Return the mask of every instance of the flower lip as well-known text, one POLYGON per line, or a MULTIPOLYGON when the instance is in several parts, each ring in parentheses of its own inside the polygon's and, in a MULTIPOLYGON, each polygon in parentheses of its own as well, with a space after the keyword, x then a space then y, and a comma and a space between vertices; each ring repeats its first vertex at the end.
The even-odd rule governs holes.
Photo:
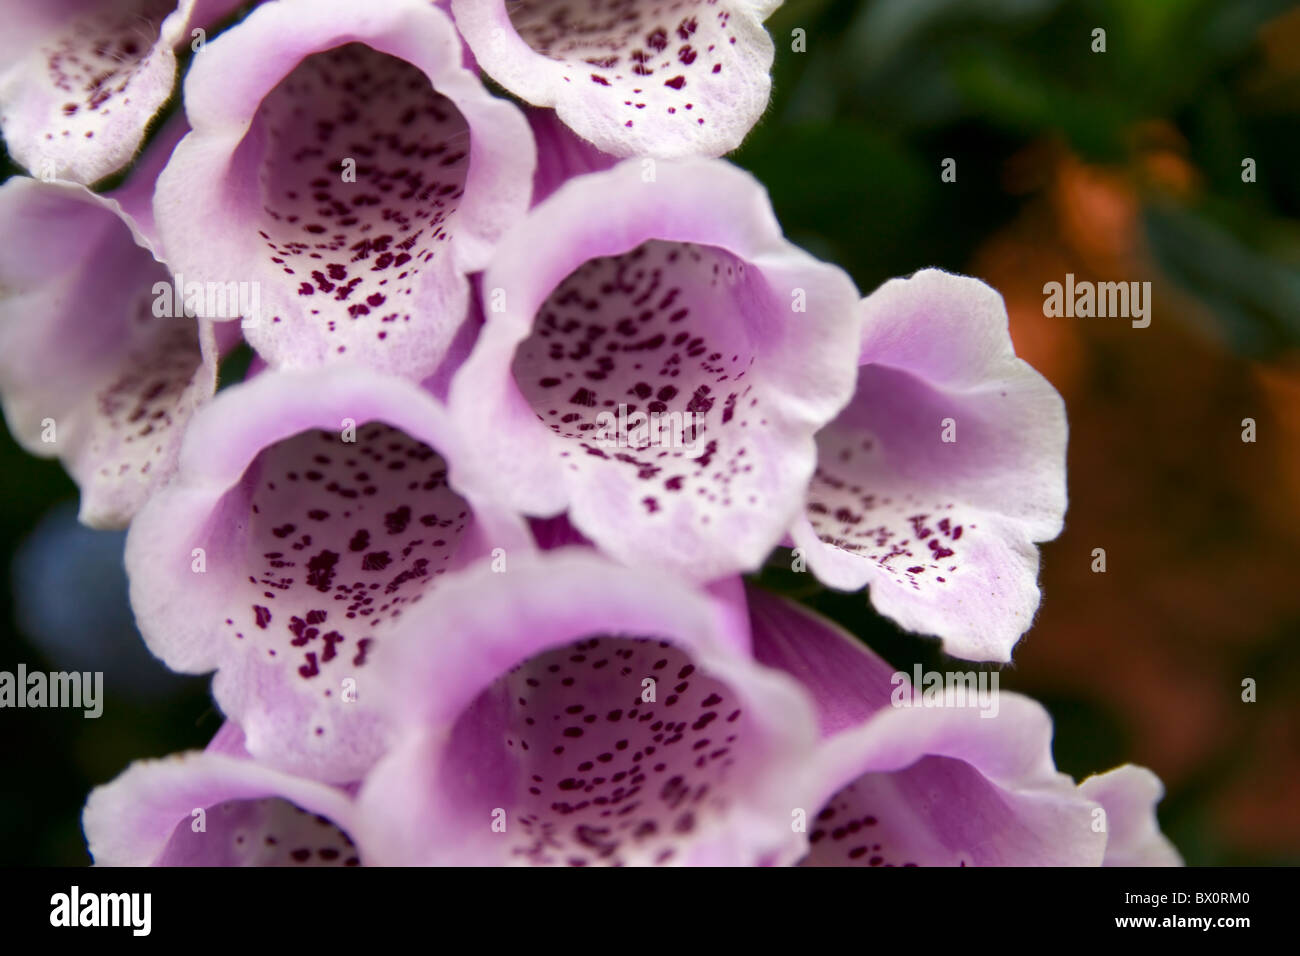
POLYGON ((1093 827, 1096 804, 1053 764, 1051 749, 1052 720, 1041 706, 1019 694, 992 692, 995 697, 933 702, 898 692, 910 689, 910 682, 850 635, 807 608, 751 587, 748 592, 756 658, 797 678, 817 702, 822 741, 810 756, 807 773, 810 791, 807 824, 811 850, 804 865, 1100 865, 1107 835, 1093 827))
POLYGON ((602 150, 618 156, 644 155, 665 158, 721 155, 736 147, 758 120, 768 101, 774 46, 761 23, 780 2, 663 4, 650 0, 633 0, 607 12, 594 3, 589 10, 541 0, 452 0, 452 10, 461 33, 483 69, 506 88, 536 106, 554 107, 562 121, 602 150))
POLYGON ((379 656, 395 738, 394 748, 368 779, 359 797, 366 820, 361 842, 383 863, 753 863, 774 855, 796 858, 803 844, 788 823, 801 786, 799 767, 815 733, 810 703, 790 680, 753 664, 744 649, 748 638, 717 604, 669 576, 631 573, 583 549, 566 549, 514 564, 506 576, 480 568, 458 576, 405 620, 402 627, 426 631, 437 621, 438 639, 393 641, 379 656))
POLYGON ((1050 754, 1051 720, 1039 704, 1017 694, 1003 693, 996 718, 987 721, 973 708, 888 709, 855 730, 845 731, 826 741, 816 756, 811 775, 820 794, 817 826, 810 819, 812 851, 808 862, 865 865, 895 864, 946 865, 1101 865, 1107 836, 1092 827, 1095 804, 1077 790, 1069 777, 1054 770, 1050 754), (885 843, 884 849, 868 840, 869 836, 885 843))
POLYGON ((188 38, 191 24, 207 25, 237 5, 235 0, 126 0, 114 3, 75 3, 23 4, 26 10, 7 10, 9 33, 0 52, 0 60, 13 65, 0 72, 0 122, 12 157, 44 181, 65 180, 91 185, 128 164, 144 138, 148 124, 173 93, 176 68, 174 49, 188 38))
POLYGON ((861 365, 854 395, 844 410, 817 436, 818 460, 804 510, 791 527, 791 538, 821 582, 846 591, 869 585, 873 606, 908 629, 942 636, 946 652, 969 659, 1007 661, 1017 639, 1028 629, 1039 603, 1037 543, 1059 534, 1066 505, 1065 474, 1066 419, 1063 401, 1050 384, 1014 353, 1001 296, 980 281, 927 268, 908 278, 891 280, 862 300, 861 365))
POLYGON ((176 271, 200 283, 250 282, 259 290, 256 315, 214 314, 215 319, 243 317, 247 340, 275 366, 303 367, 338 361, 358 362, 418 380, 434 372, 469 310, 468 274, 481 268, 508 224, 527 208, 536 158, 528 122, 513 104, 491 96, 461 62, 460 48, 449 17, 434 5, 416 0, 393 0, 363 12, 347 0, 285 0, 261 6, 197 54, 185 82, 187 113, 193 126, 160 179, 154 210, 176 271))
POLYGON ((126 558, 137 621, 149 647, 174 669, 189 672, 217 671, 213 690, 222 709, 245 728, 251 753, 285 770, 337 782, 356 780, 383 749, 384 733, 368 678, 370 655, 403 612, 428 593, 445 572, 491 554, 499 547, 509 556, 532 547, 523 521, 454 486, 461 440, 440 405, 415 385, 361 369, 341 366, 313 372, 268 371, 225 392, 194 420, 182 448, 177 477, 139 513, 128 535, 126 558))
POLYGON ((109 195, 99 195, 78 184, 15 177, 0 188, 0 215, 8 229, 30 238, 0 255, 0 285, 10 290, 0 303, 0 386, 6 418, 16 439, 35 455, 60 457, 81 490, 80 520, 92 527, 122 527, 172 471, 185 421, 214 393, 218 347, 208 323, 183 316, 165 317, 157 311, 157 288, 169 280, 147 205, 157 170, 183 129, 183 123, 165 126, 124 185, 109 195))
POLYGON ((1161 832, 1155 810, 1156 805, 1164 795, 1164 786, 1157 776, 1146 768, 1127 764, 1108 772, 1092 776, 1079 783, 1080 792, 1103 807, 1106 814, 1108 838, 1104 866, 1181 866, 1183 861, 1176 848, 1161 832))
POLYGON ((83 813, 83 827, 95 866, 253 865, 354 864, 360 861, 346 831, 353 829, 354 804, 342 790, 259 765, 243 754, 211 747, 206 751, 136 762, 111 782, 92 791, 83 813))
POLYGON ((535 208, 505 240, 482 280, 488 320, 473 352, 452 383, 450 404, 459 418, 504 440, 480 446, 474 469, 517 509, 542 517, 568 509, 578 529, 620 561, 670 566, 707 580, 757 566, 782 535, 812 469, 811 435, 840 409, 851 394, 858 330, 855 292, 847 275, 799 250, 782 237, 763 190, 749 175, 721 161, 660 162, 648 179, 640 163, 628 159, 611 170, 576 177, 535 208), (599 411, 618 416, 620 402, 629 411, 696 415, 698 448, 639 455, 621 448, 608 452, 581 437, 599 411))

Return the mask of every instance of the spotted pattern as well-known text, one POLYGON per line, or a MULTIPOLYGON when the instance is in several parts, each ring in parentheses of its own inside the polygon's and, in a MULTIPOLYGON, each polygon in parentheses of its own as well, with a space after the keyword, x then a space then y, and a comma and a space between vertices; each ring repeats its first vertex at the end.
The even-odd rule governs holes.
POLYGON ((497 680, 467 711, 453 731, 451 752, 475 767, 490 763, 478 748, 484 740, 504 748, 509 780, 489 796, 484 821, 495 806, 505 809, 509 854, 516 861, 539 865, 621 865, 631 863, 667 864, 683 857, 683 844, 726 813, 746 769, 738 757, 746 735, 746 720, 729 686, 697 670, 687 655, 666 641, 622 636, 597 636, 536 656, 497 680), (654 679, 654 702, 645 702, 645 678, 654 679))
POLYGON ((468 172, 470 149, 468 123, 450 100, 434 91, 427 77, 417 67, 357 43, 309 56, 263 100, 258 116, 269 142, 260 174, 265 216, 257 227, 272 271, 285 277, 263 296, 272 302, 270 323, 282 323, 281 304, 296 301, 337 356, 359 342, 395 344, 412 334, 412 317, 430 305, 419 296, 429 276, 452 268, 448 250, 468 172))
POLYGON ((590 260, 563 281, 540 309, 532 333, 516 352, 513 371, 520 389, 543 422, 572 445, 562 453, 571 472, 594 468, 618 468, 641 483, 632 506, 653 519, 665 510, 665 499, 688 497, 707 525, 712 510, 758 505, 753 445, 749 433, 765 426, 757 393, 745 379, 756 360, 744 316, 753 313, 750 273, 745 264, 719 249, 655 240, 623 255, 590 260), (627 428, 619 427, 619 405, 625 406, 627 428), (638 431, 635 414, 645 414, 647 427, 638 431), (659 437, 648 427, 652 416, 659 437))
POLYGON ((564 81, 582 87, 584 97, 607 97, 624 128, 634 128, 651 115, 653 123, 698 128, 719 120, 709 109, 727 98, 733 75, 739 75, 736 34, 731 27, 731 13, 714 0, 520 0, 507 4, 512 24, 524 42, 538 53, 565 65, 564 81))
POLYGON ((1017 797, 996 787, 965 761, 948 757, 926 756, 899 772, 864 774, 835 794, 809 823, 810 852, 800 864, 806 866, 955 866, 1024 864, 1028 858, 1051 859, 1051 833, 1038 834, 1028 821, 1031 814, 1020 815, 1017 797))
MULTIPOLYGON (((103 129, 114 110, 122 111, 131 108, 132 81, 160 58, 170 56, 170 51, 157 47, 162 21, 177 8, 174 0, 129 0, 101 5, 100 9, 76 20, 41 50, 49 82, 61 100, 43 138, 48 141, 91 140, 103 129)), ((9 117, 0 117, 0 122, 7 122, 9 117)))
MULTIPOLYGON (((233 523, 242 527, 240 560, 246 562, 244 585, 231 597, 230 616, 222 622, 227 635, 251 651, 293 669, 310 693, 337 698, 342 681, 367 664, 374 642, 408 606, 421 599, 453 558, 470 517, 467 503, 447 486, 447 465, 433 449, 384 424, 372 423, 357 429, 355 442, 344 441, 338 432, 308 431, 264 450, 218 508, 213 525, 222 531, 233 523)), ((225 542, 216 542, 207 562, 224 561, 225 542)))
POLYGON ((919 490, 919 485, 889 478, 873 481, 873 476, 888 475, 879 439, 868 433, 830 428, 818 436, 818 465, 808 492, 806 514, 820 541, 870 561, 896 584, 915 591, 952 587, 963 570, 963 550, 979 532, 978 523, 963 519, 960 508, 952 502, 919 490))
POLYGON ((100 489, 121 488, 123 498, 136 504, 173 470, 183 428, 199 404, 211 396, 212 380, 205 374, 196 324, 189 320, 158 319, 145 315, 136 320, 139 345, 118 365, 118 374, 96 394, 94 426, 87 454, 96 467, 94 481, 100 489))
POLYGON ((359 866, 360 858, 352 839, 328 818, 310 813, 279 797, 266 799, 231 801, 205 809, 204 831, 195 833, 196 817, 188 817, 179 823, 158 865, 274 866, 359 866))

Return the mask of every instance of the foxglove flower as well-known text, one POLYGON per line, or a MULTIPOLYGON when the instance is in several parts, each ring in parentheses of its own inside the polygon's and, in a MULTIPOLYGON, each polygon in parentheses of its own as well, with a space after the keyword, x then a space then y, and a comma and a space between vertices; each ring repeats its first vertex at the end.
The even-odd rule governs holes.
POLYGON ((205 751, 137 762, 113 781, 92 791, 83 814, 83 826, 91 856, 98 866, 344 866, 360 864, 359 854, 347 832, 354 810, 348 790, 293 776, 261 765, 248 758, 239 728, 227 723, 205 751))
POLYGON ((741 142, 767 105, 774 47, 762 24, 781 0, 555 5, 547 0, 0 0, 0 127, 11 155, 37 175, 0 186, 0 225, 27 240, 0 250, 0 403, 18 442, 38 454, 60 457, 81 488, 81 521, 94 526, 129 526, 125 555, 132 609, 146 644, 170 668, 212 675, 226 723, 204 751, 139 762, 91 794, 82 818, 94 862, 113 865, 1175 865, 1181 861, 1157 823, 1161 782, 1129 764, 1076 785, 1051 758, 1051 717, 1037 703, 994 684, 965 705, 933 699, 841 629, 741 579, 782 544, 825 586, 869 594, 900 625, 941 639, 949 655, 1006 662, 1039 605, 1037 544, 1060 533, 1066 501, 1061 397, 1013 349, 999 295, 976 280, 927 269, 862 297, 838 267, 821 262, 786 241, 761 184, 718 158, 741 142), (200 28, 177 114, 112 193, 90 190, 129 166, 176 90, 177 53, 194 28, 244 18, 209 44, 200 28), (215 396, 218 362, 241 339, 255 349, 243 382, 215 396), (530 105, 491 94, 485 74, 530 105))
POLYGON ((379 651, 379 679, 395 731, 393 750, 374 769, 359 795, 357 832, 366 862, 393 864, 523 864, 1084 865, 1179 862, 1154 823, 1158 785, 1147 771, 1127 766, 1077 786, 1051 762, 1051 721, 1040 706, 1016 694, 1000 694, 994 708, 895 706, 900 683, 889 666, 849 636, 805 609, 728 580, 707 596, 669 578, 623 571, 585 548, 570 548, 515 565, 506 577, 475 568, 451 579, 400 626, 413 632, 379 651))
POLYGON ((1065 475, 1066 421, 1062 399, 1044 378, 1014 354, 1004 305, 997 292, 975 279, 925 269, 909 278, 892 280, 863 300, 859 373, 853 401, 817 436, 818 464, 802 514, 792 528, 792 540, 817 578, 832 587, 852 591, 868 585, 874 608, 911 630, 941 636, 947 653, 970 659, 1008 661, 1015 642, 1029 627, 1039 602, 1037 543, 1060 533, 1066 504, 1065 475))
MULTIPOLYGON (((0 220, 6 234, 25 238, 0 247, 0 394, 11 433, 33 455, 58 455, 81 488, 80 520, 94 527, 123 527, 147 496, 172 473, 183 429, 193 411, 213 394, 218 347, 211 328, 180 311, 154 308, 171 280, 161 257, 149 204, 154 180, 184 127, 167 126, 123 187, 107 196, 96 195, 81 185, 15 177, 0 187, 0 220)), ((168 306, 175 297, 165 292, 161 301, 168 306)))
POLYGON ((402 634, 377 651, 384 699, 397 729, 392 749, 361 788, 358 838, 366 862, 384 864, 652 864, 747 865, 796 859, 806 842, 790 825, 791 808, 803 799, 802 767, 817 735, 811 702, 793 681, 753 663, 745 621, 671 575, 622 569, 586 549, 571 549, 516 563, 502 576, 483 566, 447 579, 434 595, 402 620, 402 634))
POLYGON ((539 0, 451 0, 456 23, 482 69, 509 91, 537 106, 554 107, 561 120, 600 149, 621 157, 637 155, 665 158, 721 155, 737 147, 767 106, 775 47, 761 24, 780 4, 780 0, 666 4, 648 0, 606 5, 590 0, 571 5, 539 0))
POLYGON ((9 65, 0 72, 0 125, 11 157, 43 180, 61 179, 91 185, 128 164, 143 140, 148 124, 172 94, 177 64, 174 49, 191 41, 191 26, 204 27, 238 7, 238 0, 67 0, 35 3, 28 0, 8 0, 0 6, 6 28, 0 42, 0 61, 9 65))
POLYGON ((508 557, 530 545, 522 522, 457 489, 455 478, 463 444, 440 405, 412 383, 358 368, 338 367, 310 372, 268 370, 223 392, 189 424, 176 477, 146 504, 131 525, 125 553, 137 623, 149 648, 174 670, 197 673, 215 670, 214 695, 223 712, 242 726, 254 757, 291 772, 344 784, 359 778, 385 747, 384 730, 367 677, 372 651, 445 572, 484 556, 508 557))
POLYGON ((474 480, 512 507, 537 517, 565 510, 580 531, 623 563, 669 568, 705 581, 759 565, 796 516, 815 461, 814 433, 833 418, 851 395, 859 328, 856 291, 843 271, 812 258, 783 239, 764 192, 751 176, 721 161, 625 161, 611 170, 575 177, 529 214, 504 240, 481 282, 487 322, 470 357, 452 382, 450 403, 458 419, 482 437, 473 457, 474 480))
POLYGON ((803 607, 751 588, 749 596, 755 659, 796 677, 816 702, 822 742, 809 760, 808 778, 813 800, 807 811, 809 851, 802 865, 1019 865, 1172 865, 1180 860, 1159 830, 1153 810, 1161 789, 1151 772, 1128 765, 1078 785, 1055 769, 1051 752, 1051 718, 1040 705, 1020 695, 992 690, 980 706, 928 706, 907 680, 850 635, 803 607))
POLYGON ((342 359, 420 380, 435 371, 468 312, 468 273, 481 269, 504 228, 527 208, 536 156, 527 122, 515 105, 489 95, 475 74, 463 68, 460 43, 448 16, 426 0, 390 0, 368 5, 349 0, 278 0, 260 7, 197 54, 185 82, 185 108, 192 128, 159 181, 155 209, 173 270, 204 284, 247 283, 258 292, 258 314, 244 317, 246 338, 272 366, 305 367, 342 359))

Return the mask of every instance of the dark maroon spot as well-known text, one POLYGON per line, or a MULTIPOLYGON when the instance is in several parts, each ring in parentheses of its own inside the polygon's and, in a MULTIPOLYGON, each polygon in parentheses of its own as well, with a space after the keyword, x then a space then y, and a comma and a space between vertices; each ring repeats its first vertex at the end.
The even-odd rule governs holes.
POLYGON ((308 562, 308 569, 307 584, 315 587, 318 591, 327 592, 335 574, 335 566, 340 558, 338 554, 328 550, 323 550, 308 562))
POLYGON ((363 569, 367 571, 381 571, 387 567, 391 562, 390 554, 386 551, 380 551, 378 552, 371 552, 364 557, 362 564, 363 569))
POLYGON ((411 509, 404 505, 388 513, 384 516, 385 526, 389 534, 399 534, 405 530, 411 519, 411 509))

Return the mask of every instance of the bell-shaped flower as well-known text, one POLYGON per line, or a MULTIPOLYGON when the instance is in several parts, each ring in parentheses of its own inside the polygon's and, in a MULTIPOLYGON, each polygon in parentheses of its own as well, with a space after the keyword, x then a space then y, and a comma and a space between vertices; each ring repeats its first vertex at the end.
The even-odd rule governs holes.
POLYGON ((629 565, 666 567, 703 581, 759 566, 799 513, 816 457, 814 434, 833 419, 852 394, 860 327, 857 292, 843 271, 815 259, 783 239, 764 190, 751 176, 721 160, 629 160, 605 171, 574 177, 528 214, 503 242, 481 280, 486 323, 472 353, 452 382, 450 404, 459 421, 484 439, 475 446, 474 478, 515 509, 543 518, 566 510, 577 528, 609 554, 629 565))
POLYGON ((413 383, 360 368, 338 366, 311 371, 268 370, 222 392, 189 423, 175 477, 136 515, 127 538, 126 561, 136 621, 149 648, 174 670, 197 673, 216 670, 213 687, 217 703, 245 732, 253 756, 286 771, 338 783, 356 781, 383 751, 385 740, 377 693, 368 678, 373 650, 448 571, 485 556, 502 566, 531 545, 523 521, 459 490, 455 480, 463 443, 439 403, 413 383))
POLYGON ((0 247, 0 395, 11 434, 33 455, 58 456, 81 488, 80 520, 94 527, 124 527, 146 497, 172 473, 185 422, 214 391, 218 348, 210 326, 189 316, 160 257, 149 204, 156 174, 184 129, 178 123, 166 126, 122 188, 103 197, 78 184, 15 177, 0 187, 0 220, 5 234, 16 238, 0 247))
POLYGON ((1146 770, 1128 765, 1077 785, 1055 769, 1051 751, 1052 721, 1042 706, 1019 694, 1000 692, 995 672, 929 672, 919 687, 847 633, 806 608, 752 588, 748 595, 756 660, 795 677, 816 702, 823 741, 809 759, 810 804, 802 809, 810 847, 802 865, 1096 866, 1101 865, 1176 865, 1180 858, 1158 829, 1153 808, 1161 793, 1158 781, 1146 770))
POLYGON ((622 157, 637 155, 665 158, 721 155, 737 147, 767 107, 775 45, 761 24, 780 4, 780 0, 731 0, 669 4, 646 0, 607 5, 589 0, 575 5, 539 0, 451 0, 456 23, 482 69, 509 91, 536 106, 553 107, 563 123, 604 151, 622 157))
POLYGON ((383 695, 395 730, 393 748, 369 776, 360 793, 358 838, 366 863, 482 865, 749 865, 798 859, 807 839, 790 826, 790 810, 805 794, 802 769, 817 737, 812 703, 791 679, 753 663, 744 617, 725 613, 722 604, 671 575, 623 568, 582 547, 514 561, 505 575, 481 566, 445 580, 432 597, 404 617, 397 636, 376 652, 383 695))
POLYGON ((0 5, 5 27, 0 42, 0 79, 0 126, 10 155, 38 178, 91 184, 126 166, 139 148, 151 120, 171 96, 176 80, 176 48, 188 44, 198 45, 204 28, 239 6, 238 0, 63 0, 56 2, 7 0, 0 5))
POLYGON ((292 775, 255 763, 243 748, 242 734, 234 724, 226 723, 205 751, 136 762, 111 782, 92 791, 83 813, 83 830, 95 865, 117 866, 356 866, 361 858, 348 833, 354 810, 349 791, 292 775))
POLYGON ((1063 401, 1047 380, 1014 354, 1002 297, 978 280, 926 269, 909 278, 891 280, 863 300, 859 372, 853 401, 817 437, 818 465, 803 508, 790 536, 808 568, 825 584, 848 591, 868 585, 874 608, 910 630, 941 636, 946 652, 969 659, 1006 662, 1017 639, 1029 628, 1039 602, 1037 543, 1059 534, 1066 505, 1065 456, 1067 426, 1063 401))
POLYGON ((536 158, 527 120, 513 103, 489 95, 476 75, 462 66, 462 47, 449 17, 428 0, 391 0, 367 5, 350 0, 279 0, 259 7, 196 54, 184 84, 184 107, 193 130, 181 143, 159 181, 154 207, 172 269, 208 289, 234 284, 242 291, 238 309, 211 305, 203 314, 214 319, 242 318, 246 340, 274 367, 309 367, 341 359, 419 380, 433 373, 467 315, 469 300, 468 274, 482 268, 503 230, 528 207, 536 158))

